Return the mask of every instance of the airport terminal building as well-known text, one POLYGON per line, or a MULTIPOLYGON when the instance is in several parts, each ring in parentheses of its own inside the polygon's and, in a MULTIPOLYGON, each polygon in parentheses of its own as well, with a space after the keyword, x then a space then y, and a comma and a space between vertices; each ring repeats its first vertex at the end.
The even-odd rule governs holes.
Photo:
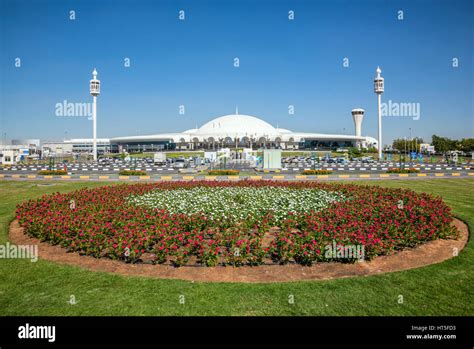
POLYGON ((168 150, 201 150, 225 148, 238 148, 242 147, 255 149, 262 148, 280 148, 284 150, 304 150, 329 149, 354 146, 369 147, 377 146, 377 140, 372 137, 362 137, 360 133, 363 111, 362 109, 354 109, 353 114, 356 130, 355 135, 345 135, 299 132, 295 132, 282 128, 276 128, 262 119, 248 115, 234 114, 222 116, 214 119, 197 128, 184 131, 180 133, 169 133, 138 136, 118 137, 110 139, 110 148, 112 152, 134 152, 168 150))

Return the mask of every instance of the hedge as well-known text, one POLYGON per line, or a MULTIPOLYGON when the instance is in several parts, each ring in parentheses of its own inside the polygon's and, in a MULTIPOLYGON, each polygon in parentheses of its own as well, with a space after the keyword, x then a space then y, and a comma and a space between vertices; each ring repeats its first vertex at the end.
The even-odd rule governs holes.
POLYGON ((303 175, 327 175, 332 173, 332 171, 328 170, 304 170, 304 171, 300 173, 303 175))
POLYGON ((144 176, 148 174, 144 171, 138 170, 121 170, 119 173, 119 175, 124 176, 144 176))
POLYGON ((387 171, 387 173, 393 173, 397 174, 397 173, 401 174, 406 173, 419 173, 420 171, 419 169, 413 168, 389 168, 387 171))
POLYGON ((66 175, 69 173, 65 170, 41 170, 37 173, 40 175, 66 175))
POLYGON ((229 175, 227 176, 239 175, 240 170, 211 170, 207 172, 209 173, 207 174, 212 175, 229 175))

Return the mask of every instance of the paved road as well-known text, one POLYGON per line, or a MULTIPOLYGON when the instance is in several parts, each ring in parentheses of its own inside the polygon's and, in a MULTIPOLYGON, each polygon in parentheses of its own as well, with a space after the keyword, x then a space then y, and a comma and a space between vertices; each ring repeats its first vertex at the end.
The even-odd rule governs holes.
MULTIPOLYGON (((333 171, 333 173, 347 174, 356 173, 385 173, 389 168, 398 167, 398 163, 384 162, 386 163, 360 164, 362 163, 340 164, 322 164, 319 168, 333 171)), ((121 163, 104 165, 98 164, 74 164, 67 167, 69 174, 92 175, 96 174, 105 175, 113 175, 122 170, 132 169, 131 165, 121 163)), ((459 165, 435 164, 412 164, 411 166, 407 164, 406 167, 413 167, 419 169, 421 173, 439 172, 474 171, 474 165, 469 165, 465 164, 459 165)), ((18 165, 10 167, 0 168, 0 174, 35 174, 39 171, 48 169, 48 165, 18 165)), ((150 175, 161 174, 177 174, 181 173, 179 169, 168 166, 162 166, 145 163, 141 163, 134 169, 145 171, 150 175)), ((286 167, 281 169, 280 173, 296 174, 301 171, 311 169, 311 166, 307 164, 287 164, 286 167)), ((242 172, 256 173, 254 169, 245 165, 236 165, 227 167, 238 169, 242 172)), ((56 165, 55 169, 63 169, 63 165, 56 165)))
POLYGON ((349 174, 338 174, 311 176, 307 176, 296 174, 281 174, 262 173, 258 175, 230 176, 187 175, 177 174, 137 176, 120 176, 116 174, 110 175, 99 174, 87 175, 44 176, 35 174, 31 175, 25 174, 0 174, 0 180, 17 180, 21 181, 30 180, 53 181, 63 181, 67 180, 78 181, 173 181, 206 180, 258 180, 262 179, 267 180, 287 180, 291 181, 300 180, 327 180, 331 181, 336 180, 393 180, 408 179, 412 180, 425 179, 448 178, 474 178, 474 172, 460 171, 459 172, 443 173, 427 173, 405 174, 368 173, 360 174, 353 173, 349 174))

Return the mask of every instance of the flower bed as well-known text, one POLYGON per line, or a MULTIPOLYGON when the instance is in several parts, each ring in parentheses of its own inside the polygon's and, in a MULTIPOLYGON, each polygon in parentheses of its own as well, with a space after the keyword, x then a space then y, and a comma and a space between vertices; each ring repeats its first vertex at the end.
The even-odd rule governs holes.
POLYGON ((119 170, 119 175, 124 176, 144 176, 148 174, 144 171, 138 170, 121 170, 120 172, 119 170))
POLYGON ((328 175, 332 173, 332 171, 328 170, 305 170, 300 173, 303 175, 328 175))
POLYGON ((420 171, 419 169, 413 168, 389 168, 387 171, 387 173, 392 173, 397 174, 397 173, 401 174, 406 173, 419 173, 420 171))
POLYGON ((37 174, 42 175, 66 175, 68 174, 67 171, 63 170, 41 170, 37 172, 39 173, 37 174))
POLYGON ((296 190, 289 187, 278 187, 268 186, 254 187, 250 186, 220 187, 197 186, 190 188, 181 188, 170 190, 155 190, 143 195, 137 195, 130 197, 130 203, 140 206, 146 206, 153 209, 163 209, 172 214, 183 214, 192 215, 203 214, 210 220, 217 221, 228 226, 234 225, 245 220, 252 220, 257 223, 258 219, 270 212, 275 222, 280 222, 285 219, 296 214, 319 210, 325 208, 335 201, 340 201, 345 198, 342 194, 318 189, 304 188, 296 190))
POLYGON ((239 175, 240 170, 209 170, 208 173, 208 175, 214 175, 218 176, 222 175, 222 176, 226 175, 229 176, 239 175))
POLYGON ((126 262, 151 261, 155 263, 169 262, 176 266, 198 263, 209 267, 219 264, 236 266, 294 262, 305 265, 330 261, 351 262, 359 258, 327 253, 334 245, 339 251, 349 246, 363 246, 365 260, 440 238, 456 238, 456 230, 450 226, 452 216, 449 207, 439 198, 406 190, 342 184, 266 181, 219 182, 196 181, 192 182, 169 182, 111 186, 50 195, 18 205, 16 215, 26 233, 39 239, 81 254, 122 260, 126 262), (200 211, 197 205, 207 201, 210 203, 200 211))

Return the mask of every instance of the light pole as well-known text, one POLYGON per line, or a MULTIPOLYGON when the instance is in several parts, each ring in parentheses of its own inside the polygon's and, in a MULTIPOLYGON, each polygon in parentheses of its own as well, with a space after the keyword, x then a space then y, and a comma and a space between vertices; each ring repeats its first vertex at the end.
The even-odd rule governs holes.
POLYGON ((412 163, 411 152, 413 140, 412 139, 411 126, 409 129, 409 149, 408 147, 409 157, 410 161, 409 162, 410 166, 412 166, 412 163))
POLYGON ((100 82, 97 78, 97 74, 98 74, 95 68, 94 69, 93 73, 93 78, 90 82, 90 92, 93 97, 92 122, 93 120, 93 160, 97 162, 97 123, 96 125, 97 118, 96 111, 97 97, 100 93, 100 82))
POLYGON ((404 160, 404 166, 403 166, 404 168, 406 163, 407 147, 407 140, 406 136, 404 137, 405 141, 405 145, 404 160))
POLYGON ((374 91, 377 95, 378 99, 378 155, 380 161, 382 158, 382 126, 381 103, 381 96, 384 91, 384 78, 380 76, 381 72, 381 68, 377 67, 376 72, 376 76, 374 80, 374 91))

